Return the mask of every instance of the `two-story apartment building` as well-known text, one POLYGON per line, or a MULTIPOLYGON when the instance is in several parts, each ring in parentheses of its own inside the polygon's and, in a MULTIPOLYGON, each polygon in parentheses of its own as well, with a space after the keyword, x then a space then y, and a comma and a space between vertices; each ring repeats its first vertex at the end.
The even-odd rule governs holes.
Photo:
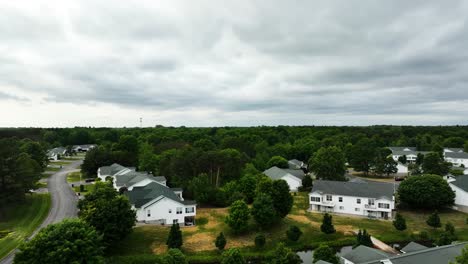
POLYGON ((346 214, 375 218, 389 219, 393 217, 392 213, 395 208, 395 201, 394 197, 395 187, 393 183, 367 182, 344 182, 338 181, 316 180, 312 190, 309 194, 309 199, 310 211, 346 214))
POLYGON ((125 193, 129 199, 133 209, 136 211, 137 221, 148 223, 155 223, 164 225, 177 223, 183 225, 192 225, 195 223, 196 209, 196 202, 185 200, 182 195, 182 188, 169 188, 166 184, 166 178, 163 176, 154 176, 145 172, 138 172, 133 168, 128 168, 118 164, 112 164, 112 165, 99 168, 97 173, 99 178, 104 181, 111 179, 114 187, 117 191, 125 193))
POLYGON ((452 165, 456 166, 460 166, 462 165, 467 168, 468 168, 468 153, 465 152, 461 149, 446 149, 448 148, 444 149, 444 157, 445 161, 452 163, 452 165))
POLYGON ((388 147, 392 152, 391 156, 396 162, 402 156, 406 156, 406 159, 408 163, 415 163, 418 155, 419 154, 425 155, 430 152, 426 151, 418 151, 417 152, 416 147, 388 147))

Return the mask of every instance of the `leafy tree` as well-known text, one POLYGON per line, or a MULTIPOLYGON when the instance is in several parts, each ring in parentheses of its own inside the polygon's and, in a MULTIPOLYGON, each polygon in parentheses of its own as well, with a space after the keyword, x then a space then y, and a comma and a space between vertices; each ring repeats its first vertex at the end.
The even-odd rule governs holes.
POLYGON ((400 231, 406 230, 407 226, 406 225, 406 221, 404 217, 401 214, 397 213, 394 220, 393 221, 393 225, 395 228, 396 229, 400 231))
POLYGON ((144 171, 152 173, 156 173, 159 161, 158 156, 153 153, 153 148, 150 144, 146 143, 142 144, 139 153, 139 164, 138 166, 141 171, 144 171))
POLYGON ((326 234, 331 234, 336 232, 336 231, 333 224, 332 223, 332 216, 327 213, 325 213, 323 217, 322 223, 321 228, 320 226, 322 232, 326 234))
POLYGON ((302 263, 302 261, 298 255, 290 249, 286 247, 285 247, 284 243, 279 243, 275 249, 272 260, 271 261, 272 264, 298 264, 302 263))
POLYGON ((420 153, 418 153, 416 159, 415 163, 418 165, 422 165, 424 161, 424 154, 420 153))
POLYGON ((308 188, 312 187, 313 183, 312 177, 309 175, 305 175, 303 179, 302 180, 302 187, 304 188, 308 188))
POLYGON ((252 203, 255 196, 255 193, 257 185, 257 177, 251 174, 245 174, 239 181, 239 191, 243 194, 245 198, 247 203, 252 203))
POLYGON ((427 225, 428 225, 434 228, 437 228, 442 226, 440 220, 440 218, 437 211, 434 211, 428 218, 426 221, 427 225))
POLYGON ((167 239, 166 244, 168 247, 169 248, 175 248, 180 249, 183 243, 182 233, 181 231, 178 223, 172 225, 167 239))
POLYGON ((235 233, 241 233, 247 230, 248 226, 249 217, 250 217, 249 213, 249 209, 246 203, 242 200, 237 200, 239 201, 235 201, 230 207, 229 210, 229 214, 226 218, 225 221, 233 231, 235 233))
POLYGON ((445 224, 445 231, 440 234, 436 241, 436 244, 439 246, 448 245, 452 243, 453 241, 457 240, 457 236, 455 232, 455 228, 454 225, 449 222, 445 224))
POLYGON ((270 178, 266 176, 262 176, 259 180, 258 185, 257 183, 256 193, 257 195, 261 193, 266 194, 271 194, 273 191, 273 182, 270 178))
POLYGON ((279 168, 287 168, 289 167, 288 162, 286 159, 280 156, 273 156, 267 163, 267 167, 270 167, 268 168, 275 166, 279 168))
POLYGON ((289 228, 286 232, 286 234, 289 240, 294 241, 298 241, 302 234, 302 232, 297 226, 293 225, 294 226, 290 226, 289 228))
POLYGON ((467 264, 468 262, 468 246, 466 246, 466 247, 462 249, 462 253, 458 256, 456 257, 454 262, 450 262, 450 264, 467 264))
POLYGON ((361 171, 367 174, 369 172, 372 163, 375 158, 377 152, 377 148, 372 140, 368 138, 361 138, 356 144, 352 146, 349 152, 348 157, 349 164, 357 171, 361 171))
POLYGON ((385 159, 384 166, 382 172, 388 176, 391 174, 394 174, 398 172, 397 166, 397 162, 394 161, 392 157, 388 157, 385 159))
POLYGON ((421 176, 416 176, 410 177, 401 183, 398 189, 398 195, 401 202, 415 208, 437 209, 445 206, 449 206, 454 203, 455 195, 454 193, 445 180, 441 177, 437 175, 423 175, 421 176))
POLYGON ((265 245, 266 241, 265 235, 261 233, 259 234, 257 234, 255 238, 255 245, 257 248, 261 248, 265 245))
POLYGON ((118 194, 109 183, 96 182, 95 189, 86 195, 85 198, 78 202, 78 207, 80 211, 79 218, 90 224, 92 226, 103 235, 103 241, 108 245, 116 242, 122 239, 132 232, 134 226, 136 221, 136 215, 134 210, 132 210, 130 203, 126 197, 118 194))
POLYGON ((259 194, 254 200, 252 206, 251 213, 253 217, 256 222, 261 228, 270 226, 276 222, 278 216, 274 207, 273 202, 270 196, 265 194, 259 194))
POLYGON ((293 204, 293 198, 290 193, 289 186, 285 180, 277 180, 273 181, 273 183, 271 197, 273 201, 273 205, 277 214, 280 218, 284 218, 291 211, 293 204))
POLYGON ((222 231, 217 237, 215 241, 215 245, 219 250, 223 250, 224 249, 227 242, 226 243, 226 239, 222 231))
POLYGON ((179 249, 175 248, 172 248, 168 250, 167 254, 164 258, 165 264, 188 264, 188 262, 185 256, 179 249))
POLYGON ((313 263, 317 262, 320 260, 328 262, 334 264, 339 264, 339 259, 336 255, 336 253, 334 249, 326 245, 322 244, 318 248, 314 250, 313 259, 313 263))
POLYGON ((346 169, 345 168, 345 158, 343 152, 339 148, 335 147, 322 147, 310 158, 309 163, 310 169, 314 172, 318 178, 326 180, 345 180, 344 174, 346 169))
POLYGON ((210 181, 207 174, 201 174, 196 177, 195 177, 190 181, 188 189, 193 195, 193 196, 198 203, 207 203, 212 200, 215 191, 214 188, 210 182, 210 181))
POLYGON ((221 264, 245 264, 247 263, 244 258, 240 252, 240 250, 236 248, 232 248, 223 252, 222 257, 221 264))
POLYGON ((367 231, 365 228, 363 231, 359 230, 356 239, 357 239, 355 247, 360 246, 358 245, 363 245, 369 247, 373 247, 373 242, 372 244, 371 236, 367 231))
POLYGON ((100 146, 92 149, 87 152, 84 159, 83 163, 81 166, 81 171, 85 177, 96 177, 97 171, 100 167, 104 166, 108 166, 114 162, 111 151, 104 147, 100 146))
POLYGON ((424 160, 422 164, 422 169, 425 174, 427 174, 446 175, 449 171, 450 167, 450 163, 444 161, 442 157, 442 156, 437 153, 433 152, 432 152, 425 155, 424 160))
POLYGON ((30 157, 31 159, 35 160, 42 170, 46 168, 48 161, 45 149, 42 147, 40 143, 30 140, 26 140, 20 148, 21 152, 27 153, 30 157))
POLYGON ((103 252, 103 247, 101 242, 102 238, 93 227, 82 221, 78 220, 67 220, 58 223, 49 225, 40 231, 31 241, 23 243, 19 248, 19 252, 15 253, 14 264, 20 264, 65 263, 104 263, 103 252))
POLYGON ((407 159, 406 155, 403 155, 398 157, 398 161, 403 164, 406 164, 407 163, 407 159))

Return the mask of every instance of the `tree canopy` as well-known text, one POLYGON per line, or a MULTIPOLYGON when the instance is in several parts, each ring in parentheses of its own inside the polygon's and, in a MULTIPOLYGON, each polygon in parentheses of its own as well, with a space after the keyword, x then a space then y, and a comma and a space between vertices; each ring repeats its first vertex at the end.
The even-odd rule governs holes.
POLYGON ((441 176, 435 175, 423 175, 419 176, 414 176, 410 177, 401 183, 398 189, 398 195, 401 202, 415 208, 435 209, 451 205, 454 203, 455 194, 454 193, 448 184, 441 176))
POLYGON ((344 175, 346 170, 345 167, 345 157, 343 152, 338 148, 333 146, 331 147, 322 147, 313 155, 309 161, 309 165, 310 169, 314 172, 319 179, 328 180, 343 180, 345 179, 344 175))

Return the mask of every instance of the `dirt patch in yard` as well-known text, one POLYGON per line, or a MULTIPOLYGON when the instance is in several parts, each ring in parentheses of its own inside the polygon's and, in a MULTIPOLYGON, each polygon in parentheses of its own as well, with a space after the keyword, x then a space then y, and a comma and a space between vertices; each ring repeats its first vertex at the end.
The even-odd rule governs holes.
POLYGON ((354 235, 354 231, 353 226, 349 225, 335 225, 335 228, 337 232, 341 232, 345 234, 346 235, 354 235))
POLYGON ((184 238, 184 243, 183 248, 187 250, 188 251, 194 252, 201 251, 212 250, 216 249, 214 244, 215 238, 212 234, 204 232, 205 233, 200 233, 194 234, 184 238))
POLYGON ((286 217, 300 223, 311 224, 313 226, 319 226, 319 223, 311 221, 307 216, 303 215, 295 215, 291 214, 286 217))

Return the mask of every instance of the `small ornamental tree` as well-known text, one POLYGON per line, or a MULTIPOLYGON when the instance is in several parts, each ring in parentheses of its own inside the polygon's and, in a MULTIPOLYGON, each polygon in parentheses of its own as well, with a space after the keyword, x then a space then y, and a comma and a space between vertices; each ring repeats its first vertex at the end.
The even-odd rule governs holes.
POLYGON ((19 250, 15 255, 14 264, 47 263, 55 264, 66 263, 104 263, 103 253, 102 236, 98 234, 94 228, 83 221, 75 219, 68 219, 61 222, 50 225, 40 230, 38 234, 31 240, 20 245, 19 250))
POLYGON ((284 243, 279 243, 275 249, 273 256, 273 258, 270 263, 275 264, 300 264, 303 262, 302 261, 298 255, 290 249, 286 247, 285 247, 284 243))
POLYGON ((294 226, 290 226, 290 227, 286 232, 286 236, 287 234, 288 239, 295 242, 298 241, 302 234, 302 232, 297 226, 293 225, 294 226))
POLYGON ((169 248, 175 248, 180 249, 183 243, 182 234, 178 223, 172 225, 168 236, 166 244, 168 247, 169 248))
POLYGON ((235 248, 231 248, 223 252, 222 257, 221 264, 246 264, 246 262, 239 249, 235 248))
POLYGON ((359 231, 356 238, 357 239, 355 247, 360 246, 358 245, 363 245, 369 247, 373 247, 373 245, 370 234, 368 234, 366 229, 362 230, 359 230, 359 231))
POLYGON ((277 215, 271 197, 265 194, 260 193, 254 200, 252 207, 251 213, 253 217, 256 222, 261 228, 270 226, 277 221, 277 215))
POLYGON ((323 217, 323 219, 321 227, 320 227, 322 232, 326 234, 331 234, 336 232, 336 231, 333 224, 332 223, 332 216, 327 213, 325 213, 323 217))
POLYGON ((261 233, 259 235, 258 233, 256 237, 255 238, 255 245, 257 248, 261 248, 265 245, 266 241, 265 235, 261 233))
POLYGON ((438 228, 442 226, 440 220, 440 218, 437 211, 434 211, 428 218, 426 221, 427 225, 428 225, 434 228, 438 228))
POLYGON ((164 258, 165 264, 188 264, 188 262, 185 256, 180 250, 175 248, 172 248, 168 250, 167 254, 164 258))
POLYGON ((318 248, 314 250, 313 259, 313 263, 315 263, 319 261, 320 260, 328 262, 334 264, 339 264, 339 259, 336 255, 336 253, 334 249, 326 245, 321 244, 318 248))
POLYGON ((223 250, 225 247, 226 243, 227 243, 224 235, 222 231, 217 237, 215 241, 215 245, 219 250, 223 250))
POLYGON ((246 203, 242 200, 236 200, 229 208, 229 214, 226 218, 225 221, 233 231, 233 232, 237 234, 246 231, 248 227, 248 222, 250 217, 249 213, 249 209, 246 203))
POLYGON ((407 226, 406 225, 406 221, 404 217, 401 214, 397 213, 393 222, 393 226, 396 227, 394 228, 400 231, 406 230, 407 226))

